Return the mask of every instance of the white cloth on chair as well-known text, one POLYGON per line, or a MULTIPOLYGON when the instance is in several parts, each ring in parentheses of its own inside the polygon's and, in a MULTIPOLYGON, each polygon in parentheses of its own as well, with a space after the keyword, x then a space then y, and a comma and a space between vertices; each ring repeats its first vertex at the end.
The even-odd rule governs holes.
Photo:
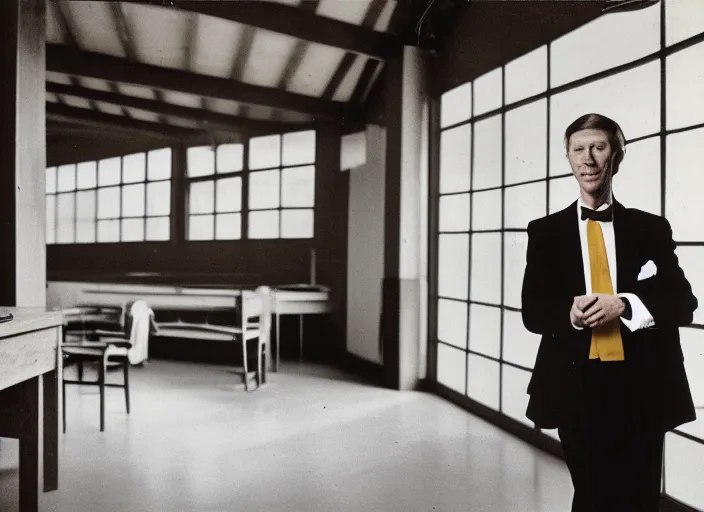
POLYGON ((154 314, 153 310, 149 308, 146 302, 142 300, 137 300, 132 305, 130 309, 130 315, 132 319, 130 338, 132 345, 128 352, 128 357, 130 364, 138 364, 148 359, 148 346, 150 330, 151 325, 154 314))

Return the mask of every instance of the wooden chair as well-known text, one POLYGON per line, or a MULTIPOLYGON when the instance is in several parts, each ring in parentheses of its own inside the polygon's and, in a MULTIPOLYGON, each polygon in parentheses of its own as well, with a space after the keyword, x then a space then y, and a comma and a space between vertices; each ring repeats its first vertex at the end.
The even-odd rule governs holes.
POLYGON ((104 431, 105 425, 105 387, 118 387, 124 389, 127 414, 130 413, 129 378, 129 357, 130 349, 142 338, 149 335, 149 331, 153 323, 148 308, 139 310, 139 318, 130 311, 130 321, 125 323, 126 328, 125 332, 97 330, 89 332, 83 332, 83 337, 77 341, 63 341, 61 348, 64 362, 64 366, 74 361, 78 363, 78 380, 65 379, 65 374, 62 382, 63 390, 63 431, 66 432, 66 384, 96 386, 100 387, 100 432, 104 431), (107 370, 110 363, 117 363, 123 369, 123 383, 106 383, 106 376, 107 370), (86 361, 98 363, 98 375, 97 380, 87 381, 83 379, 83 365, 86 361))

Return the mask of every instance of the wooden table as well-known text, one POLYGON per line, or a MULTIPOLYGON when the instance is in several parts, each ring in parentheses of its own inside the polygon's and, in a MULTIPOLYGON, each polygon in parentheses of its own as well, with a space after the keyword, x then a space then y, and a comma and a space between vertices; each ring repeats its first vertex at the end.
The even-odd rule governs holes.
POLYGON ((34 512, 38 510, 38 489, 43 475, 43 491, 49 491, 58 489, 58 471, 59 419, 61 370, 59 346, 63 319, 61 313, 28 308, 2 308, 15 315, 12 321, 0 324, 0 436, 19 439, 19 512, 34 512), (42 446, 44 456, 40 458, 39 453, 42 446))

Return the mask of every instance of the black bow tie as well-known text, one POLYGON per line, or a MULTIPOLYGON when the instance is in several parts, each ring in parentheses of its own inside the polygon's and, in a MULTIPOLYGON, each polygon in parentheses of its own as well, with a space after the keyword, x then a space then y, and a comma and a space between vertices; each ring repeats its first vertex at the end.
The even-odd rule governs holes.
POLYGON ((610 222, 613 220, 612 217, 613 205, 611 205, 607 208, 599 211, 584 207, 581 207, 581 220, 590 219, 596 221, 606 222, 610 222))

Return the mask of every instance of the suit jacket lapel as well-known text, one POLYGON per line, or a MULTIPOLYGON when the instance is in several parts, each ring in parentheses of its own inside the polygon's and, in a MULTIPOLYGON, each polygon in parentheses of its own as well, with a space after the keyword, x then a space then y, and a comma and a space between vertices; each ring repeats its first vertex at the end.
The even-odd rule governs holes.
POLYGON ((630 224, 630 216, 626 208, 620 203, 614 200, 614 234, 616 249, 617 283, 617 292, 623 292, 629 289, 629 278, 633 272, 630 272, 633 262, 633 251, 632 230, 630 224))
POLYGON ((566 269, 565 275, 569 277, 569 288, 576 296, 586 294, 586 285, 584 281, 584 267, 578 221, 577 210, 577 200, 563 211, 561 220, 562 226, 563 239, 559 241, 563 246, 566 269))

